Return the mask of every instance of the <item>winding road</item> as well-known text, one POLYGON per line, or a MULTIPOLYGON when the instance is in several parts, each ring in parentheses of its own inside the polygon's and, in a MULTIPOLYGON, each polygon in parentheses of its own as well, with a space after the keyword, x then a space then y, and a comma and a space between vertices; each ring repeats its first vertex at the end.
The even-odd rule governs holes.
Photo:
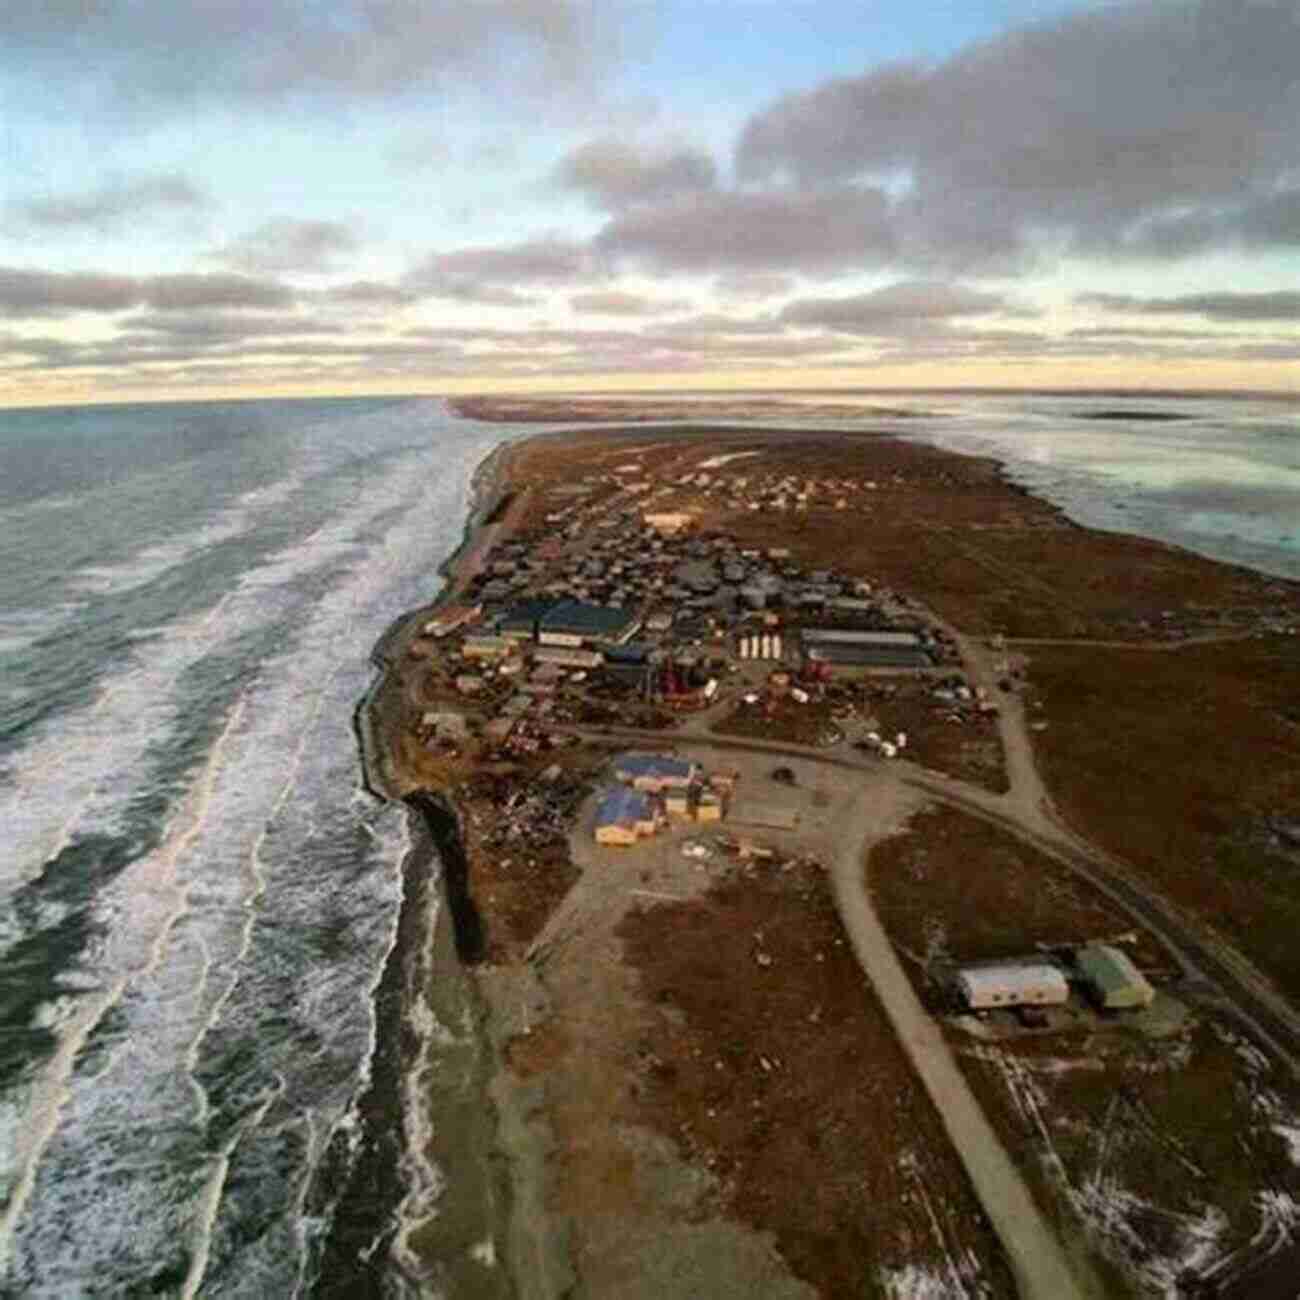
MULTIPOLYGON (((1001 795, 910 762, 787 743, 734 738, 707 732, 708 718, 696 716, 671 733, 618 728, 570 729, 587 738, 678 750, 702 749, 772 755, 859 773, 922 793, 933 802, 953 807, 995 825, 1061 864, 1099 890, 1162 943, 1179 966, 1185 985, 1212 1002, 1269 1054, 1300 1076, 1300 1016, 1245 959, 1146 883, 1131 868, 1075 833, 1055 809, 1037 768, 1022 700, 997 692, 996 654, 987 646, 949 627, 972 683, 999 700, 998 720, 1009 786, 1001 795)), ((921 1080, 935 1104, 1014 1268, 1022 1296, 1029 1300, 1059 1300, 1101 1294, 1085 1262, 1067 1257, 970 1091, 938 1027, 921 1006, 872 907, 862 869, 866 827, 849 827, 831 871, 837 907, 862 967, 875 988, 921 1080)))

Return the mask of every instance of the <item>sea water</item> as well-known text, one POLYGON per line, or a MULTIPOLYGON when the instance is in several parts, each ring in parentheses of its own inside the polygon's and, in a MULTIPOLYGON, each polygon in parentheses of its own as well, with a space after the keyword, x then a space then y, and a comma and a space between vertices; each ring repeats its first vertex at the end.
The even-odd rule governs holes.
POLYGON ((1179 545, 1218 560, 1300 580, 1300 403, 1294 399, 1204 396, 1169 397, 1028 395, 918 397, 907 400, 921 415, 875 424, 953 451, 994 456, 1004 462, 1010 479, 1060 506, 1074 521, 1094 528, 1134 533, 1179 545))
MULTIPOLYGON (((320 1260, 337 1257, 349 1166, 375 1137, 360 1120, 375 1055, 380 982, 397 933, 408 832, 402 809, 377 804, 362 788, 350 717, 373 675, 368 652, 390 620, 437 591, 436 566, 460 540, 474 467, 509 431, 454 419, 439 401, 414 399, 225 403, 0 412, 0 1178, 0 1295, 33 1296, 141 1295, 290 1297, 320 1290, 320 1260)), ((922 396, 907 400, 916 414, 814 422, 881 429, 1005 459, 1011 476, 1059 503, 1083 523, 1142 532, 1273 573, 1300 576, 1300 426, 1295 405, 1249 400, 922 396)), ((399 1263, 403 1207, 425 1202, 438 1177, 408 1149, 376 1218, 375 1237, 355 1247, 359 1294, 381 1294, 399 1263)), ((391 1088, 394 1134, 424 1133, 438 1118, 401 1114, 421 1099, 399 1083, 391 1088)), ((401 1015, 412 1035, 436 1035, 422 1000, 407 989, 401 1015)))
MULTIPOLYGON (((461 539, 472 472, 503 432, 454 419, 436 400, 365 400, 149 406, 0 412, 0 1160, 0 1294, 34 1296, 146 1294, 281 1297, 309 1293, 359 1132, 355 1111, 368 1083, 376 1024, 375 991, 396 933, 408 829, 402 808, 382 806, 362 791, 351 714, 373 675, 368 653, 388 622, 438 591, 437 565, 461 539)), ((371 1245, 378 1270, 397 1224, 388 1222, 371 1245)))

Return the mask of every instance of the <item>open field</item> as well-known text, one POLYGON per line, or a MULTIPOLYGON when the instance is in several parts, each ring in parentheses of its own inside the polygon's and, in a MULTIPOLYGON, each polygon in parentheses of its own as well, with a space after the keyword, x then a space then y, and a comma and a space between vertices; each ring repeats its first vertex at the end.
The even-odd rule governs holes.
MULTIPOLYGON (((977 1034, 953 1028, 948 1036, 982 1105, 1010 1150, 1023 1153, 1022 1167, 1067 1234, 1084 1231, 1115 1294, 1177 1296, 1192 1278, 1214 1275, 1224 1280, 1265 1251, 1288 1247, 1300 1232, 1300 1165, 1293 1139, 1300 1117, 1296 1085, 1206 1009, 1194 1008, 1189 1016, 1167 1013, 1130 1020, 1099 1018, 1084 1010, 1054 1020, 1056 1033, 1025 1035, 986 1024, 977 1034)), ((1073 943, 1134 931, 1121 912, 1054 862, 994 828, 956 811, 934 809, 913 817, 907 832, 878 844, 869 859, 868 880, 882 918, 921 992, 930 993, 956 964, 1033 954, 1035 945, 1073 943)), ((1139 929, 1128 952, 1157 981, 1169 963, 1153 940, 1139 929)))
POLYGON ((912 1081, 910 1068, 848 947, 821 870, 805 865, 782 871, 763 864, 721 882, 702 902, 656 905, 631 912, 620 928, 627 955, 659 1017, 637 1088, 639 1113, 694 1161, 702 1161, 720 1179, 719 1198, 729 1212, 774 1235, 792 1270, 826 1296, 920 1294, 903 1280, 929 1275, 934 1294, 1012 1294, 1002 1257, 931 1105, 912 1081))
POLYGON ((1300 1234, 1300 1116, 1293 1084, 1246 1043, 1209 1015, 1195 1019, 1173 1038, 1152 1040, 1135 1033, 1108 1032, 1083 1039, 1038 1038, 996 1043, 955 1042, 970 1083, 1009 1148, 1023 1152, 1022 1166, 1067 1233, 1081 1229, 1108 1267, 1115 1294, 1165 1298, 1188 1295, 1198 1279, 1227 1283, 1271 1252, 1292 1251, 1300 1234))
POLYGON ((1278 833, 1279 822, 1300 817, 1300 637, 1273 637, 1163 651, 1035 646, 1028 674, 1048 728, 1034 734, 1035 751, 1057 806, 1075 828, 1133 866, 1172 899, 1226 936, 1292 999, 1300 996, 1300 850, 1278 833))
POLYGON ((964 632, 1025 637, 1090 637, 1152 635, 1174 629, 1207 630, 1254 618, 1260 611, 1296 609, 1294 586, 1144 539, 1074 527, 1057 509, 1008 484, 992 459, 964 457, 887 438, 804 437, 765 451, 764 464, 773 471, 804 475, 855 473, 875 483, 863 510, 812 510, 783 519, 719 512, 715 522, 751 544, 787 544, 805 564, 836 564, 912 595, 964 632))
POLYGON ((1157 971, 1170 965, 1161 948, 1116 906, 1054 860, 990 824, 951 808, 932 808, 913 817, 906 833, 883 841, 872 851, 867 868, 867 884, 883 923, 917 979, 919 993, 933 992, 930 975, 943 979, 956 965, 1034 955, 1038 945, 1069 945, 1134 933, 1139 942, 1125 947, 1142 970, 1157 971))

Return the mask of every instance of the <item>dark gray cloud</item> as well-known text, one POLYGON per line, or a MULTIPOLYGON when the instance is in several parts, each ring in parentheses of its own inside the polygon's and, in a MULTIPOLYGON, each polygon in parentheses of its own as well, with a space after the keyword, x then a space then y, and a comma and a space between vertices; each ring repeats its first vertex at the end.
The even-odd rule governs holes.
POLYGON ((139 3, 135 0, 8 0, 0 10, 0 47, 14 63, 39 75, 73 77, 115 101, 143 104, 204 99, 273 101, 299 92, 374 95, 439 85, 449 74, 507 81, 516 95, 576 82, 601 57, 604 43, 597 14, 577 0, 342 0, 326 6, 290 0, 203 0, 199 3, 139 3))
POLYGON ((78 311, 104 313, 119 312, 142 304, 165 312, 213 308, 276 309, 292 305, 294 292, 278 282, 230 274, 174 274, 145 277, 133 277, 91 272, 57 272, 0 266, 0 317, 19 318, 66 315, 78 311))
POLYGON ((1100 293, 1077 295, 1075 303, 1111 310, 1151 315, 1193 315, 1224 322, 1279 321, 1300 321, 1300 291, 1283 290, 1267 292, 1220 292, 1182 295, 1169 297, 1144 297, 1132 295, 1100 293))
POLYGON ((335 303, 364 310, 379 310, 405 306, 418 301, 419 295, 415 292, 396 285, 374 281, 354 281, 322 291, 320 298, 327 303, 335 303))
POLYGON ((133 335, 142 341, 149 338, 203 345, 217 345, 259 338, 305 335, 337 335, 346 332, 344 326, 318 317, 291 315, 255 315, 211 311, 185 312, 176 311, 140 314, 122 319, 121 326, 125 337, 133 335))
POLYGON ((62 273, 0 266, 0 315, 12 318, 58 315, 76 311, 109 312, 125 310, 142 300, 139 282, 131 277, 89 272, 62 273))
POLYGON ((276 309, 291 306, 295 296, 292 290, 279 282, 230 273, 174 274, 145 277, 139 281, 141 299, 147 305, 159 310, 177 311, 212 308, 276 309))
POLYGON ((1007 260, 1041 238, 1087 251, 1179 255, 1219 242, 1243 241, 1257 246, 1294 242, 1300 191, 1300 11, 1291 0, 1172 0, 1162 3, 1111 5, 1022 29, 967 49, 936 65, 899 63, 784 98, 749 121, 737 146, 737 171, 748 180, 786 178, 811 187, 860 178, 903 179, 908 186, 897 211, 904 243, 913 259, 955 264, 1007 260))
POLYGON ((598 235, 597 247, 614 257, 626 257, 665 271, 765 271, 778 268, 812 271, 854 267, 876 267, 890 260, 897 251, 886 196, 877 189, 848 186, 817 193, 741 191, 690 197, 656 207, 631 211, 614 218, 598 235))
POLYGON ((599 271, 598 262, 586 244, 555 238, 541 238, 505 246, 467 248, 428 256, 402 278, 401 288, 419 296, 446 299, 470 304, 507 307, 532 306, 538 301, 535 295, 521 290, 570 286, 592 278, 599 271))
POLYGON ((212 259, 241 271, 254 274, 321 273, 335 270, 339 260, 355 252, 360 241, 351 226, 343 222, 282 218, 268 221, 209 255, 212 259))
POLYGON ((404 279, 407 284, 421 288, 427 283, 438 283, 445 277, 461 277, 487 283, 558 285, 580 279, 593 273, 596 267, 591 250, 580 242, 556 238, 540 238, 511 245, 490 247, 473 247, 429 256, 404 279))
POLYGON ((845 297, 805 298, 788 304, 781 312, 781 319, 789 324, 821 327, 841 332, 868 335, 892 334, 941 327, 954 318, 995 313, 1006 309, 1009 305, 1004 295, 977 291, 960 285, 926 281, 904 281, 862 294, 845 297))
POLYGON ((682 335, 744 335, 748 336, 782 334, 787 328, 783 321, 773 316, 754 318, 732 317, 717 313, 706 313, 660 325, 659 330, 682 335))
POLYGON ((689 308, 689 301, 680 299, 655 299, 632 293, 614 290, 583 293, 572 295, 569 300, 571 308, 578 312, 602 315, 625 316, 650 316, 667 314, 689 308))
POLYGON ((688 194, 710 191, 716 187, 716 168, 712 158, 700 151, 688 148, 643 150, 616 139, 608 138, 590 142, 574 150, 559 163, 552 175, 553 183, 562 188, 577 191, 599 208, 616 211, 640 204, 664 202, 688 194))
POLYGON ((51 194, 8 202, 5 209, 24 224, 49 230, 90 228, 103 230, 159 214, 193 213, 209 206, 211 201, 201 189, 181 173, 164 173, 157 175, 115 179, 89 190, 73 193, 51 194))

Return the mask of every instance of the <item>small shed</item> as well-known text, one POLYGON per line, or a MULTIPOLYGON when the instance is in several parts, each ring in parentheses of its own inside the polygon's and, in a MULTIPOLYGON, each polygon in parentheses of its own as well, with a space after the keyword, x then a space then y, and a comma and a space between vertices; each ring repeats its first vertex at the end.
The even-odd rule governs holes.
POLYGON ((956 985, 967 1005, 974 1011, 1003 1007, 1065 1004, 1069 996, 1069 986, 1059 967, 1045 963, 1003 964, 964 968, 957 973, 956 985))
POLYGON ((1090 944, 1076 953, 1076 963, 1083 981, 1096 1002, 1104 1009, 1139 1009, 1150 1005, 1155 995, 1155 989, 1124 952, 1110 945, 1090 944))

